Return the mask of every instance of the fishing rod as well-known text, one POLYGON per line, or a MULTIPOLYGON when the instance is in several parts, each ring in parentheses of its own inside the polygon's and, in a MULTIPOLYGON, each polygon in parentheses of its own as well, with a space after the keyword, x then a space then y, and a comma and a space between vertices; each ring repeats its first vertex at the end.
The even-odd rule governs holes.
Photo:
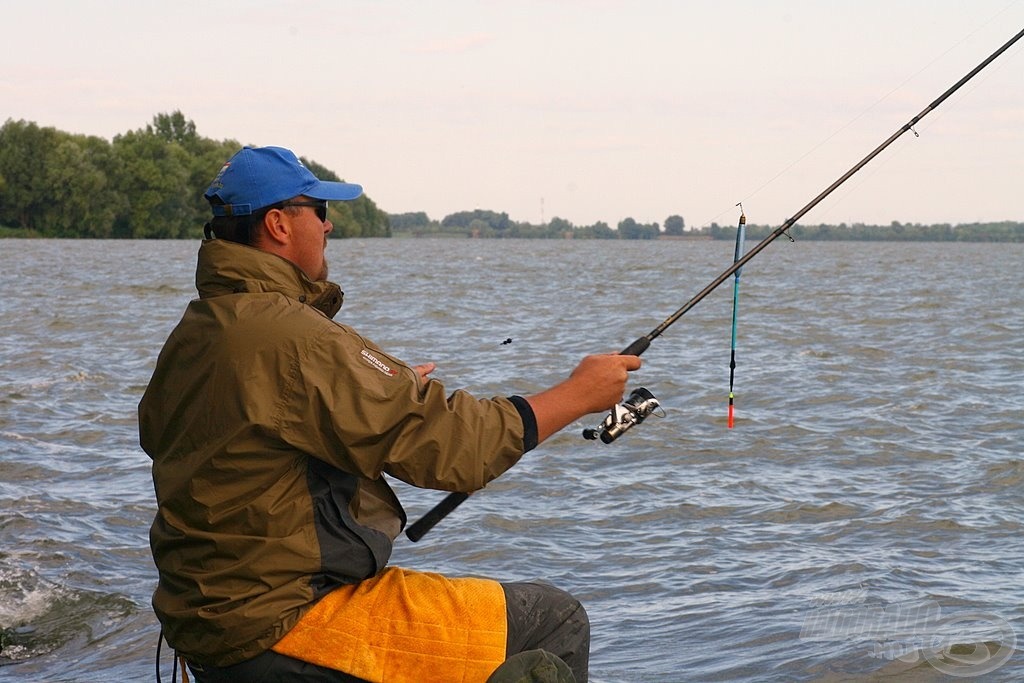
MULTIPOLYGON (((620 355, 639 356, 648 349, 652 341, 663 334, 665 330, 732 276, 776 239, 786 233, 800 219, 905 133, 912 130, 919 138, 914 126, 1024 36, 1023 29, 1014 36, 897 130, 884 141, 741 257, 689 300, 647 334, 638 338, 621 351, 620 355)), ((645 389, 640 388, 633 392, 628 400, 613 409, 600 428, 592 431, 608 444, 657 408, 657 400, 645 389)), ((407 537, 414 542, 419 540, 434 526, 469 497, 467 493, 453 492, 406 530, 407 537)))
MULTIPOLYGON (((731 348, 728 405, 727 425, 730 430, 734 427, 734 380, 736 364, 737 322, 739 291, 741 269, 737 269, 734 275, 731 344, 731 348)), ((738 203, 741 213, 738 224, 734 257, 734 263, 741 258, 745 237, 746 217, 742 208, 742 203, 738 203)))

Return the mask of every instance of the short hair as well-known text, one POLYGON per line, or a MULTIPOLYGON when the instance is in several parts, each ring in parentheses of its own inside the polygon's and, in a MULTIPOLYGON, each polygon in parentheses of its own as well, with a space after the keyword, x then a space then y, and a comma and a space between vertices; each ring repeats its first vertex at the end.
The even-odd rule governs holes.
MULTIPOLYGON (((279 202, 259 209, 251 214, 228 216, 214 216, 211 221, 204 226, 204 233, 207 239, 216 238, 254 247, 261 233, 263 221, 269 211, 273 209, 280 209, 292 214, 298 213, 300 207, 283 206, 284 202, 279 202)), ((210 203, 224 203, 219 197, 214 197, 210 203)))

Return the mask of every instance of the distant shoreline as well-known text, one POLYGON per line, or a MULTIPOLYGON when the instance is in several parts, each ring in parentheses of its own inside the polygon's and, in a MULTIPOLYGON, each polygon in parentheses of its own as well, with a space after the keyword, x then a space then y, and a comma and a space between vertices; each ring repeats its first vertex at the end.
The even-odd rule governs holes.
MULTIPOLYGON (((811 226, 806 230, 798 225, 791 228, 795 239, 805 241, 869 242, 990 243, 1024 243, 1024 223, 1009 224, 1013 229, 995 231, 965 229, 959 234, 955 229, 938 235, 914 232, 902 235, 895 232, 868 234, 851 229, 844 229, 833 226, 811 226)), ((592 241, 596 239, 606 239, 630 241, 702 242, 735 240, 735 228, 721 228, 713 233, 709 231, 694 231, 681 235, 660 235, 642 239, 614 237, 581 237, 571 233, 558 237, 531 235, 515 235, 487 236, 454 231, 432 232, 393 231, 391 235, 368 237, 364 239, 430 239, 453 240, 473 239, 488 240, 549 240, 554 239, 592 241)), ((15 240, 19 239, 32 240, 68 240, 151 241, 182 240, 193 241, 201 238, 193 236, 158 238, 129 238, 77 236, 58 236, 44 235, 32 230, 7 228, 0 225, 0 239, 15 240)), ((756 242, 767 236, 774 228, 750 226, 747 233, 748 242, 756 242)), ((337 236, 330 239, 353 239, 345 236, 337 236)))

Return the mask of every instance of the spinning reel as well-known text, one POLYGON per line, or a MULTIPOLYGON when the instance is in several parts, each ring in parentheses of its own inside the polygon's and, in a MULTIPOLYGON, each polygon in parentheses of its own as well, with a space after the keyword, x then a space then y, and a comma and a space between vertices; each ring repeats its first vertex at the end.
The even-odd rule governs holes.
POLYGON ((598 427, 583 430, 582 434, 585 439, 592 440, 600 439, 603 443, 608 444, 612 442, 633 426, 640 424, 652 413, 660 407, 660 403, 650 391, 640 386, 632 392, 627 399, 620 404, 616 404, 598 427))

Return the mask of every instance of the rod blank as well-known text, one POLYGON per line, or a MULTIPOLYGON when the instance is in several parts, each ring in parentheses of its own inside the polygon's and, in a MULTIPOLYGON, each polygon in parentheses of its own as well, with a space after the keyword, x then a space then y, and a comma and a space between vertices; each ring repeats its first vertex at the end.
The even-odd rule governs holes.
MULTIPOLYGON (((830 185, 724 271, 697 294, 646 335, 639 337, 622 351, 621 355, 640 355, 649 348, 651 342, 658 337, 669 327, 751 260, 772 242, 791 228, 795 223, 873 159, 926 116, 1020 39, 1024 34, 1024 28, 943 93, 830 185)), ((421 519, 409 527, 406 533, 411 540, 417 541, 428 531, 466 499, 469 494, 455 492, 450 494, 421 519), (412 534, 414 530, 417 534, 415 539, 412 534)))

